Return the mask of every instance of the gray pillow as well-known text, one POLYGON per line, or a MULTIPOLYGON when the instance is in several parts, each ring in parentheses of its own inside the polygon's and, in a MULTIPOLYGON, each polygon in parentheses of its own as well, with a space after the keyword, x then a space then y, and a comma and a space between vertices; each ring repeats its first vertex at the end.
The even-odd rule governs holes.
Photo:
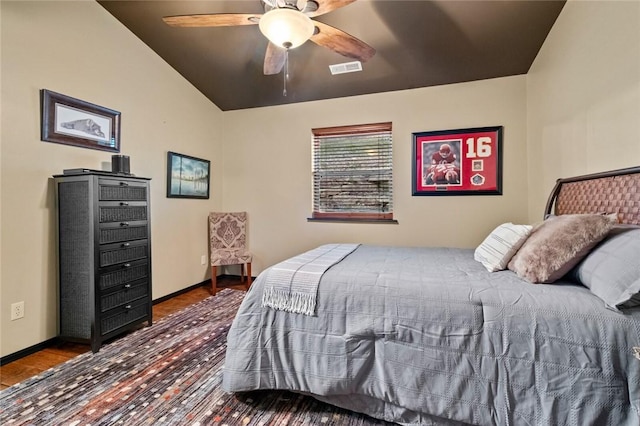
POLYGON ((626 308, 640 305, 640 228, 616 226, 609 234, 606 239, 591 251, 571 272, 572 277, 590 289, 592 293, 599 297, 609 306, 615 308, 626 308))
POLYGON ((617 215, 575 214, 550 217, 541 224, 535 227, 532 233, 508 264, 508 268, 522 278, 533 283, 551 283, 562 277, 574 267, 579 261, 583 259, 594 246, 605 237, 617 220, 617 215))

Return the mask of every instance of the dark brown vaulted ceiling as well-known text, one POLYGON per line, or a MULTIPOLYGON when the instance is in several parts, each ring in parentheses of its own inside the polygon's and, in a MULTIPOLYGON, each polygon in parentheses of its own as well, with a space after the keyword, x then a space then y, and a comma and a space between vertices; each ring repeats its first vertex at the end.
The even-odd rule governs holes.
POLYGON ((206 28, 172 28, 162 21, 163 16, 190 14, 229 13, 264 13, 260 0, 228 1, 224 0, 192 1, 146 0, 142 1, 100 0, 98 2, 222 110, 233 110, 392 91, 523 74, 527 72, 566 1, 546 0, 527 1, 439 0, 394 1, 390 0, 360 0, 314 19, 338 28, 366 42, 377 50, 376 56, 363 64, 363 71, 332 76, 328 65, 353 61, 309 41, 290 53, 288 96, 283 97, 283 74, 263 76, 263 62, 267 41, 256 25, 206 28))

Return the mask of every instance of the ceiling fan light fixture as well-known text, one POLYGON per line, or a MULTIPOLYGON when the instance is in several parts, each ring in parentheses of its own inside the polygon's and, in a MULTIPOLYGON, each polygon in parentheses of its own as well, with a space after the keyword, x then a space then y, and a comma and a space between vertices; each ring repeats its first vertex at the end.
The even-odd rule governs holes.
POLYGON ((309 17, 297 10, 285 8, 279 8, 268 11, 260 18, 259 27, 264 36, 268 38, 270 42, 279 47, 290 48, 295 48, 301 45, 305 42, 314 34, 315 28, 313 22, 309 17))

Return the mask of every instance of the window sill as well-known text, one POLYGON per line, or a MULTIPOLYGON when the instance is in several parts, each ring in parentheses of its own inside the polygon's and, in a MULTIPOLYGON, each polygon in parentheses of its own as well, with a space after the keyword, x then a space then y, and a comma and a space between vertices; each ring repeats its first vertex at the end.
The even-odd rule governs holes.
POLYGON ((398 224, 398 221, 395 219, 372 219, 350 218, 307 218, 307 222, 324 222, 341 223, 339 222, 346 223, 358 223, 381 224, 398 224))

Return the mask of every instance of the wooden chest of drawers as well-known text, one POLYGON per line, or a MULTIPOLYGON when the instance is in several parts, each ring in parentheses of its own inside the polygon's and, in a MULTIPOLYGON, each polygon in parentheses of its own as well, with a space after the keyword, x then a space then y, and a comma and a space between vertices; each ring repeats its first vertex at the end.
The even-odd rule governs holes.
POLYGON ((91 343, 92 352, 97 352, 104 341, 146 321, 150 326, 152 322, 151 278, 151 248, 149 212, 149 179, 123 176, 109 173, 92 172, 79 174, 54 176, 57 205, 57 222, 59 273, 59 337, 66 340, 91 343))

